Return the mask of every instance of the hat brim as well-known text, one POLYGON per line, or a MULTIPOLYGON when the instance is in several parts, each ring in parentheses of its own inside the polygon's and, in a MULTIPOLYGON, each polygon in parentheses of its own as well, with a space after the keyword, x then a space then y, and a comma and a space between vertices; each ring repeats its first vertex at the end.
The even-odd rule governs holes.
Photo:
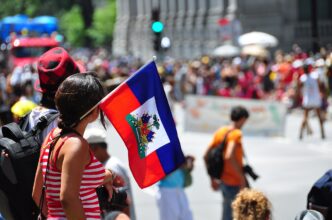
POLYGON ((41 80, 37 79, 34 84, 34 87, 35 91, 39 92, 44 93, 45 91, 44 92, 40 86, 40 81, 41 80))
MULTIPOLYGON (((34 84, 34 87, 35 91, 42 93, 44 93, 48 91, 46 90, 41 88, 40 85, 40 81, 41 80, 37 79, 34 84)), ((82 63, 78 61, 74 61, 80 72, 81 73, 86 72, 86 69, 82 63)))
POLYGON ((86 69, 82 62, 79 61, 75 61, 75 63, 79 69, 80 71, 80 73, 86 72, 86 69))

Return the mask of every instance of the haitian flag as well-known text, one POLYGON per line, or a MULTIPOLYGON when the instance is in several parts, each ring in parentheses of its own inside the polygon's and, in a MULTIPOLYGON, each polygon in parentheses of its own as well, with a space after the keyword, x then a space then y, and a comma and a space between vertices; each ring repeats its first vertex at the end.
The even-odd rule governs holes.
POLYGON ((132 173, 138 185, 142 188, 148 187, 160 180, 183 164, 185 160, 178 137, 173 117, 171 113, 155 63, 152 61, 144 66, 103 99, 100 104, 100 107, 109 119, 123 140, 128 150, 129 165, 132 173))

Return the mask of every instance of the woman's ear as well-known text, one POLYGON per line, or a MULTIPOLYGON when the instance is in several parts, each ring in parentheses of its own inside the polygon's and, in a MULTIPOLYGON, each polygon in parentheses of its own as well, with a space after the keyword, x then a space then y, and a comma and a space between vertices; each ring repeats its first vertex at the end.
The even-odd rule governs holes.
POLYGON ((100 111, 101 111, 99 107, 98 106, 93 110, 96 117, 97 119, 99 116, 100 111))
POLYGON ((95 121, 99 116, 100 109, 98 108, 100 107, 97 107, 93 109, 89 115, 89 117, 91 121, 95 121))

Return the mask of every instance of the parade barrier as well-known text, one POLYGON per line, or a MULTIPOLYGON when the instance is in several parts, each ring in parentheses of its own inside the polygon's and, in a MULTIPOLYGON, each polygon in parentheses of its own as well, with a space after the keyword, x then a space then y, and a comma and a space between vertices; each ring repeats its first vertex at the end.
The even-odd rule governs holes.
POLYGON ((203 96, 187 95, 185 99, 186 106, 184 120, 184 131, 205 132, 212 133, 222 126, 224 126, 230 123, 230 117, 229 115, 232 107, 239 105, 243 106, 248 109, 250 116, 243 129, 244 134, 270 136, 283 136, 284 132, 285 122, 287 110, 286 106, 281 103, 272 101, 263 100, 252 100, 233 98, 227 98, 208 96, 203 96))

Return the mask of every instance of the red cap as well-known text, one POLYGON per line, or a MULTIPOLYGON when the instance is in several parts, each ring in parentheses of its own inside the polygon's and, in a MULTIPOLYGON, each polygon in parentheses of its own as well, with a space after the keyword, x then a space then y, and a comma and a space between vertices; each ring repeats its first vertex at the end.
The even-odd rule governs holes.
POLYGON ((64 81, 67 77, 76 73, 84 72, 85 68, 80 64, 76 63, 70 56, 66 50, 60 47, 56 47, 49 50, 39 57, 37 67, 38 72, 39 76, 39 82, 38 79, 35 85, 35 89, 43 93, 55 93, 60 84, 64 81))

